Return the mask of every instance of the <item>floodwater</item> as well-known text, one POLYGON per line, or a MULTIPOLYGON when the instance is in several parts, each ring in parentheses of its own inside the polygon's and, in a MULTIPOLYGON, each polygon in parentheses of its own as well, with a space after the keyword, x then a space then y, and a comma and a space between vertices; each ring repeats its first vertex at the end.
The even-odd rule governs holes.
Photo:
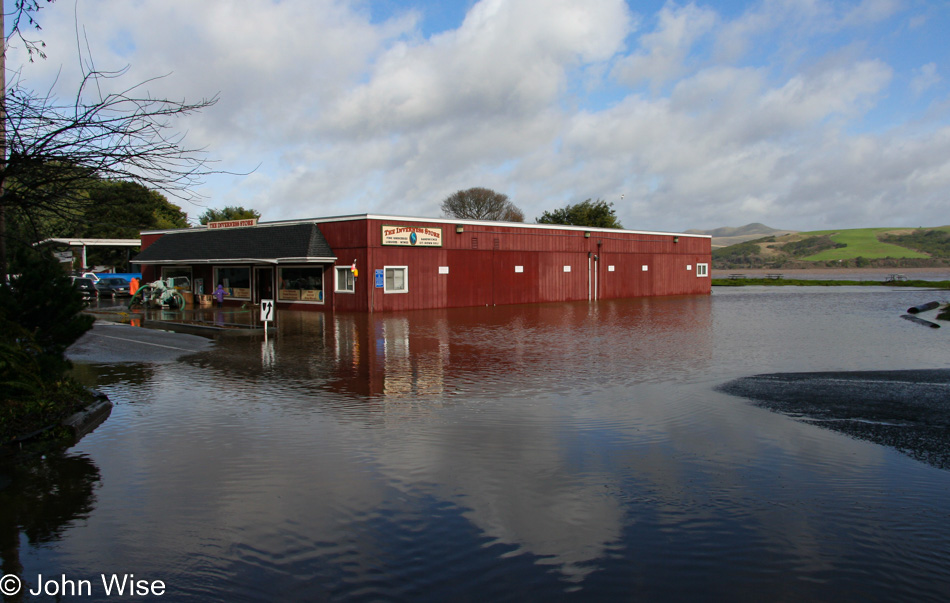
POLYGON ((28 587, 69 588, 61 579, 90 581, 90 593, 72 600, 107 600, 101 574, 163 582, 165 600, 292 601, 538 601, 561 600, 845 601, 944 600, 950 586, 950 474, 894 450, 770 411, 715 389, 731 379, 765 372, 946 368, 950 329, 927 329, 899 318, 906 309, 947 293, 880 288, 716 288, 710 296, 463 309, 375 315, 281 313, 276 335, 221 337, 211 351, 155 364, 83 364, 76 373, 106 392, 116 405, 109 419, 72 449, 19 468, 0 495, 3 573, 20 575, 28 587))

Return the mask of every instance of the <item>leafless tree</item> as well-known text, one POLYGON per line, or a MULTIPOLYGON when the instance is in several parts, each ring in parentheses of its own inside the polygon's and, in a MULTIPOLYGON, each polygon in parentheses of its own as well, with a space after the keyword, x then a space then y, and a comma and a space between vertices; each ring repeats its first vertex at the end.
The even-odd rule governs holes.
POLYGON ((444 216, 466 219, 519 222, 524 222, 524 213, 509 200, 507 195, 499 193, 487 188, 477 187, 464 190, 460 190, 446 198, 440 206, 444 216))
MULTIPOLYGON (((6 275, 7 259, 6 215, 15 211, 22 220, 33 221, 42 216, 72 217, 80 214, 89 201, 85 192, 91 179, 131 181, 180 199, 189 200, 195 197, 193 187, 215 171, 209 169, 209 161, 204 150, 189 147, 174 127, 174 120, 200 111, 215 104, 217 97, 191 102, 153 98, 146 89, 156 78, 111 92, 102 92, 128 71, 106 72, 86 67, 78 90, 73 99, 63 102, 51 94, 38 94, 14 82, 6 91, 0 109, 5 137, 0 143, 4 152, 0 157, 0 275, 6 275)), ((16 27, 24 17, 35 24, 29 13, 38 9, 36 0, 16 2, 16 27)), ((27 41, 17 29, 16 34, 24 41, 31 57, 35 54, 42 56, 42 42, 27 41)))

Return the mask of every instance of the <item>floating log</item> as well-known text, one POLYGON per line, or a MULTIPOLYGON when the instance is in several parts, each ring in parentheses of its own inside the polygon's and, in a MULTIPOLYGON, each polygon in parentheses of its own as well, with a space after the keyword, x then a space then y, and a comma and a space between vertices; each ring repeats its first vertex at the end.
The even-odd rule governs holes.
POLYGON ((937 301, 934 301, 912 307, 906 311, 911 314, 915 314, 923 312, 937 308, 941 304, 937 301))
POLYGON ((931 328, 940 328, 941 325, 935 323, 918 317, 910 314, 906 314, 901 316, 903 318, 922 325, 927 326, 931 328))

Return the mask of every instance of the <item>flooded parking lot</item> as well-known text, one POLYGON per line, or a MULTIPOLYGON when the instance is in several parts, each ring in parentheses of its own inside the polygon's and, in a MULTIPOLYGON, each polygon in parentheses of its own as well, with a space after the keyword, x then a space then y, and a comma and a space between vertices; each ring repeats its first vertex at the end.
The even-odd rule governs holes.
MULTIPOLYGON (((941 600, 950 589, 950 473, 887 447, 770 410, 719 390, 725 382, 762 373, 946 368, 950 329, 928 329, 900 319, 906 308, 947 293, 877 288, 745 288, 715 291, 712 296, 461 309, 378 315, 281 313, 274 334, 221 336, 210 349, 155 361, 95 362, 84 356, 76 374, 106 392, 116 405, 109 420, 72 449, 16 470, 1 493, 4 574, 15 573, 34 586, 40 575, 86 579, 117 573, 164 582, 167 600, 684 600, 941 600)), ((92 589, 92 598, 107 598, 101 587, 92 589)))

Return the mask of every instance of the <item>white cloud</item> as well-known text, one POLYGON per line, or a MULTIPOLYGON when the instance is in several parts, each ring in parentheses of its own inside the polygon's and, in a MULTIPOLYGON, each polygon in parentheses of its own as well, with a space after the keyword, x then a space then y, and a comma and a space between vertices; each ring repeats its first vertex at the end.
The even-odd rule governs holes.
POLYGON ((937 67, 935 63, 931 62, 919 68, 914 70, 914 75, 911 84, 911 88, 915 95, 920 95, 927 91, 942 80, 941 76, 937 72, 937 67))
POLYGON ((582 63, 607 60, 618 49, 626 33, 629 14, 623 2, 611 0, 580 5, 572 2, 486 0, 474 6, 459 29, 420 43, 400 43, 383 54, 375 63, 368 82, 339 97, 334 106, 321 121, 321 129, 335 133, 359 133, 365 135, 430 128, 446 121, 485 119, 508 116, 526 117, 557 103, 566 86, 568 70, 582 63))
MULTIPOLYGON (((945 49, 918 55, 913 83, 905 90, 895 85, 894 73, 910 69, 893 58, 907 52, 908 35, 922 48, 949 23, 940 11, 917 7, 928 18, 909 34, 906 23, 914 17, 894 2, 833 3, 822 0, 768 0, 750 3, 732 16, 708 6, 667 4, 654 15, 638 15, 622 0, 484 0, 471 4, 463 22, 426 37, 424 4, 398 14, 373 16, 360 5, 337 0, 288 0, 264 5, 211 0, 201 3, 98 1, 77 3, 77 14, 98 68, 132 67, 126 82, 168 73, 169 77, 148 85, 155 96, 195 99, 220 93, 218 105, 181 124, 193 146, 206 146, 223 170, 244 171, 261 166, 251 177, 213 177, 204 188, 210 206, 245 204, 262 210, 266 220, 370 211, 435 216, 445 195, 469 186, 488 186, 509 194, 530 220, 555 206, 594 197, 613 201, 624 224, 638 228, 672 230, 760 221, 787 229, 899 215, 892 208, 914 198, 905 218, 914 224, 950 221, 950 213, 933 202, 946 194, 946 149, 947 105, 935 96, 948 60, 945 49), (929 114, 892 117, 885 107, 906 105, 911 91, 928 100, 929 114), (866 37, 876 27, 873 45, 866 37)), ((24 66, 23 77, 41 90, 62 67, 61 88, 67 97, 75 80, 75 33, 72 6, 56 3, 40 13, 49 59, 24 66)))
POLYGON ((902 8, 902 2, 899 0, 862 0, 859 4, 845 14, 843 21, 844 25, 861 25, 875 23, 885 20, 891 17, 902 8))
POLYGON ((635 86, 644 81, 650 82, 655 88, 680 77, 687 68, 687 60, 691 51, 698 40, 710 32, 716 24, 717 16, 712 10, 698 7, 692 3, 682 8, 669 4, 660 9, 656 31, 644 34, 640 39, 640 49, 618 63, 615 74, 618 79, 629 86, 635 86))

